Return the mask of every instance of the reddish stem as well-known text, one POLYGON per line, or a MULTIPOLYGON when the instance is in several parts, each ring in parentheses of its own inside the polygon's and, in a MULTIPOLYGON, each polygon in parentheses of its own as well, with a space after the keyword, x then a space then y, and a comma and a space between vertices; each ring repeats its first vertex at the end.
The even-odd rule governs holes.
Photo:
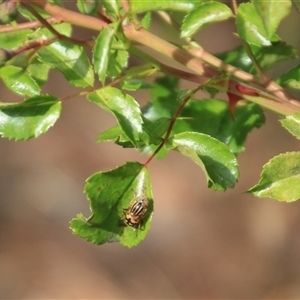
MULTIPOLYGON (((32 22, 27 22, 20 24, 5 26, 1 26, 0 29, 0 33, 10 32, 18 30, 22 30, 35 28, 44 25, 39 21, 30 21, 32 22)), ((61 22, 61 21, 54 17, 50 17, 45 19, 48 23, 55 23, 57 24, 61 22)))
POLYGON ((172 117, 168 128, 166 132, 166 134, 164 138, 162 138, 162 141, 157 148, 153 153, 143 165, 146 167, 153 159, 158 153, 169 138, 172 130, 179 115, 183 109, 184 107, 190 99, 198 90, 202 88, 202 85, 201 85, 196 88, 188 93, 184 98, 180 104, 180 105, 173 116, 172 117))

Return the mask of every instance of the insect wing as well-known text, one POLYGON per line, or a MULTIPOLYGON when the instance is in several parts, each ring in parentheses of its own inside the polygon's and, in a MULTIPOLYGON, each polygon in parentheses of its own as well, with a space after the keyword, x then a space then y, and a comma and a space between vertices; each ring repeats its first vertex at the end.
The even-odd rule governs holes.
POLYGON ((135 228, 140 228, 142 224, 143 219, 147 211, 148 203, 147 197, 143 199, 134 202, 128 209, 123 209, 123 212, 125 216, 124 222, 126 226, 129 226, 135 228))
POLYGON ((147 199, 142 199, 133 204, 131 208, 130 207, 130 211, 134 216, 141 217, 141 218, 145 215, 147 208, 148 204, 146 200, 147 199))

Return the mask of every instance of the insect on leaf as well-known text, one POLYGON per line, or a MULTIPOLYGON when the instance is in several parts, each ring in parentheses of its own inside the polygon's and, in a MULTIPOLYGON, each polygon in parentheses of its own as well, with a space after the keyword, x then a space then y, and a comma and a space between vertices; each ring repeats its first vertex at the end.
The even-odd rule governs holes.
POLYGON ((71 228, 73 233, 96 244, 102 244, 107 242, 116 241, 125 246, 130 248, 140 243, 146 236, 149 229, 153 210, 153 200, 148 170, 139 163, 126 163, 126 164, 110 171, 96 173, 88 178, 84 190, 89 200, 92 213, 89 218, 84 218, 81 214, 71 221, 71 228), (143 214, 139 228, 132 226, 128 226, 128 222, 126 223, 125 218, 129 208, 132 208, 135 203, 141 200, 147 201, 147 207, 143 214))

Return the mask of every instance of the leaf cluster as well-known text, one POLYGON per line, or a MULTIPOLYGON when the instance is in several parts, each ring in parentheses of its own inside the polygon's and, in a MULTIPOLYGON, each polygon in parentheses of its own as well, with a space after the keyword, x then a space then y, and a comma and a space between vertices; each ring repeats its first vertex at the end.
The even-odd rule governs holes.
MULTIPOLYGON (((117 242, 128 247, 136 246, 145 238, 150 226, 154 208, 154 199, 147 167, 154 158, 163 158, 170 151, 176 151, 196 163, 205 174, 208 188, 223 192, 235 186, 239 176, 237 155, 244 151, 244 145, 248 135, 254 128, 260 128, 265 121, 262 108, 268 108, 284 116, 281 124, 299 140, 300 134, 300 106, 285 88, 300 89, 300 65, 274 79, 269 78, 264 71, 282 61, 297 58, 297 50, 278 36, 277 30, 281 22, 291 13, 292 1, 253 1, 231 6, 217 1, 180 0, 150 1, 126 0, 77 0, 77 11, 65 9, 59 0, 44 2, 34 0, 24 1, 9 7, 12 13, 1 21, 11 24, 0 26, 0 77, 6 87, 21 98, 19 103, 0 102, 0 133, 2 137, 19 141, 37 137, 45 133, 59 119, 64 100, 83 95, 98 108, 108 111, 115 117, 116 125, 98 134, 97 142, 112 142, 124 148, 134 148, 150 156, 145 163, 130 162, 109 171, 100 171, 88 177, 84 190, 90 204, 91 215, 87 218, 80 214, 70 222, 73 233, 95 244, 117 242), (197 41, 195 35, 204 28, 218 22, 234 22, 236 29, 235 33, 241 42, 239 47, 217 55, 206 52, 197 41), (61 73, 69 84, 81 90, 77 94, 61 98, 43 93, 43 86, 49 79, 50 70, 61 73), (140 198, 147 198, 148 208, 139 228, 129 227, 124 221, 126 211, 140 198), (176 30, 181 44, 177 45, 165 40, 153 31, 153 16, 159 17, 176 30), (145 46, 182 64, 188 71, 183 71, 165 63, 139 46, 145 46), (73 25, 94 29, 94 34, 83 40, 77 39, 73 32, 73 25), (149 94, 149 101, 142 108, 134 92, 145 88, 149 94), (195 83, 192 90, 180 89, 180 78, 195 83), (139 57, 141 63, 131 67, 130 57, 139 57), (217 93, 227 93, 229 102, 219 99, 217 93), (205 97, 197 95, 199 90, 206 93, 205 97)), ((279 155, 268 162, 263 169, 259 183, 247 192, 259 197, 271 197, 280 201, 291 202, 300 198, 299 179, 299 151, 279 155)), ((8 5, 0 4, 0 17, 5 15, 8 5)))

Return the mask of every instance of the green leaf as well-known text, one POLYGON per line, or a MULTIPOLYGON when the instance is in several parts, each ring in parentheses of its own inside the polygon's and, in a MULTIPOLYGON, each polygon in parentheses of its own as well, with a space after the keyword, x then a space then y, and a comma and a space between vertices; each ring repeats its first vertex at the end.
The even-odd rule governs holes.
POLYGON ((300 179, 300 152, 288 152, 290 153, 281 154, 277 156, 272 159, 264 166, 259 183, 249 190, 247 192, 251 193, 260 198, 265 197, 272 198, 284 202, 292 202, 298 200, 300 197, 300 187, 299 183, 300 179))
POLYGON ((271 45, 271 40, 274 41, 278 40, 278 38, 273 37, 270 39, 261 18, 258 14, 253 4, 251 3, 243 3, 239 5, 238 12, 236 18, 236 24, 238 32, 239 37, 246 41, 247 43, 256 45, 257 46, 267 46, 271 45))
MULTIPOLYGON (((259 47, 251 45, 251 50, 260 66, 265 70, 270 67, 281 61, 289 59, 293 59, 297 57, 297 51, 294 47, 283 42, 274 42, 272 45, 259 47)), ((232 50, 222 53, 217 56, 225 62, 233 65, 243 70, 251 73, 257 75, 257 70, 254 66, 252 61, 249 57, 244 47, 240 46, 232 50)))
POLYGON ((149 10, 145 15, 141 21, 141 25, 146 29, 148 30, 150 28, 151 18, 151 13, 149 10))
POLYGON ((129 56, 128 51, 122 50, 111 50, 110 52, 107 70, 107 75, 112 78, 115 78, 121 75, 121 74, 125 67, 126 68, 128 64, 128 60, 129 56))
POLYGON ((238 46, 238 47, 222 53, 220 53, 216 56, 219 58, 223 61, 234 66, 247 72, 250 72, 251 68, 253 68, 253 63, 243 46, 238 46))
POLYGON ((126 141, 129 141, 128 137, 124 134, 120 125, 116 125, 116 126, 110 128, 104 131, 96 138, 96 142, 113 141, 117 139, 125 137, 126 141))
POLYGON ((150 84, 142 80, 138 79, 128 79, 130 80, 125 80, 121 81, 121 85, 122 89, 131 91, 135 91, 143 89, 148 89, 153 88, 153 85, 150 84))
MULTIPOLYGON (((147 133, 146 137, 143 142, 139 142, 139 148, 152 144, 157 145, 162 142, 162 138, 166 132, 170 124, 170 120, 166 118, 163 118, 155 120, 149 120, 143 116, 143 130, 147 133)), ((96 141, 98 142, 109 141, 113 141, 117 144, 125 148, 133 148, 134 146, 133 144, 127 136, 122 129, 120 125, 117 125, 103 132, 97 137, 96 141)))
POLYGON ((118 20, 119 16, 119 11, 121 7, 118 0, 101 0, 101 2, 103 6, 105 9, 106 14, 108 15, 110 19, 114 21, 118 20))
POLYGON ((27 140, 31 138, 36 137, 46 132, 49 128, 53 126, 60 115, 61 109, 61 103, 58 98, 50 95, 43 95, 30 98, 20 103, 10 104, 0 103, 0 134, 5 138, 17 140, 27 140))
POLYGON ((244 145, 249 133, 255 128, 260 128, 265 122, 265 117, 262 109, 259 105, 252 103, 248 103, 246 104, 242 104, 237 106, 234 113, 234 120, 230 120, 231 116, 229 118, 228 114, 223 115, 219 129, 217 134, 215 137, 227 145, 234 154, 238 154, 244 151, 245 149, 244 145))
POLYGON ((133 97, 129 95, 125 94, 119 90, 115 88, 108 86, 89 94, 87 97, 90 101, 98 105, 103 108, 108 110, 115 115, 123 131, 134 145, 139 148, 139 141, 144 138, 144 133, 143 133, 141 113, 139 105, 133 97))
POLYGON ((111 45, 115 34, 116 34, 117 27, 116 24, 111 24, 105 28, 102 29, 96 39, 94 48, 93 49, 93 59, 94 69, 103 85, 105 84, 106 73, 108 68, 109 62, 111 45))
POLYGON ((257 58, 257 60, 262 68, 265 69, 269 68, 279 62, 284 60, 293 59, 297 58, 297 51, 295 47, 290 45, 288 45, 284 42, 275 42, 271 46, 263 47, 259 48, 261 49, 254 50, 255 55, 257 58))
POLYGON ((271 39, 275 33, 277 29, 278 26, 282 20, 284 18, 290 14, 291 10, 292 2, 288 0, 278 2, 278 0, 271 0, 265 1, 257 0, 253 0, 252 2, 257 12, 261 18, 267 33, 269 39, 271 39))
POLYGON ((157 145, 161 143, 162 142, 162 138, 165 134, 170 124, 170 119, 168 118, 162 118, 154 120, 150 120, 144 117, 143 118, 143 128, 147 134, 149 138, 146 144, 147 145, 152 144, 157 145))
POLYGON ((24 29, 26 30, 13 31, 2 33, 0 35, 0 42, 1 48, 14 49, 19 47, 27 40, 29 35, 31 34, 32 30, 28 29, 24 29))
MULTIPOLYGON (((23 15, 26 19, 27 18, 32 21, 37 19, 29 12, 29 10, 21 5, 19 5, 18 8, 19 13, 23 15)), ((34 6, 35 10, 45 19, 51 16, 42 9, 36 6, 34 6)), ((62 6, 61 1, 57 0, 49 0, 48 3, 52 3, 53 4, 61 7, 62 6)))
POLYGON ((228 103, 224 101, 214 99, 204 100, 198 101, 189 101, 180 115, 181 118, 177 120, 173 129, 173 134, 188 131, 203 133, 211 136, 219 140, 227 145, 233 153, 237 154, 244 151, 244 144, 249 133, 255 128, 261 127, 265 123, 265 118, 262 110, 259 105, 254 104, 238 105, 235 110, 235 118, 233 121, 229 112, 228 103))
POLYGON ((124 148, 134 148, 134 146, 130 140, 123 131, 120 125, 117 125, 103 132, 97 137, 96 142, 102 142, 113 141, 118 145, 122 146, 124 148))
POLYGON ((171 118, 178 108, 181 101, 181 99, 178 95, 178 82, 179 82, 178 78, 166 75, 162 77, 156 78, 154 83, 154 87, 151 91, 151 100, 149 104, 143 109, 144 116, 150 120, 153 120, 161 118, 171 118))
POLYGON ((237 168, 238 164, 234 154, 229 149, 226 145, 215 139, 207 135, 193 132, 185 132, 174 135, 172 144, 177 147, 179 152, 191 159, 203 169, 207 179, 208 187, 214 190, 225 191, 228 187, 233 188, 237 180, 239 173, 237 168))
POLYGON ((199 30, 210 24, 221 21, 223 21, 233 16, 231 9, 226 5, 222 3, 213 1, 211 2, 202 3, 188 13, 184 19, 181 29, 181 37, 189 37, 194 34, 199 30))
POLYGON ((277 81, 281 86, 286 87, 297 89, 300 89, 300 64, 294 68, 290 70, 286 73, 281 76, 281 77, 277 79, 277 81))
POLYGON ((82 47, 65 41, 58 41, 48 46, 41 48, 38 52, 41 61, 47 64, 53 68, 61 72, 68 81, 72 84, 77 87, 84 87, 93 86, 94 82, 94 77, 93 70, 91 66, 86 53, 82 47))
POLYGON ((86 239, 91 242, 99 245, 107 242, 118 241, 122 245, 130 248, 139 244, 146 236, 149 230, 153 211, 153 199, 148 170, 139 163, 126 163, 126 164, 110 171, 96 173, 87 179, 84 190, 90 202, 90 206, 92 214, 88 219, 84 218, 81 214, 71 221, 71 228, 74 234, 86 239), (148 205, 147 211, 145 216, 142 220, 142 224, 141 228, 137 229, 125 225, 124 220, 124 211, 132 205, 136 200, 147 199, 148 205))
POLYGON ((140 80, 141 78, 145 78, 153 76, 158 70, 158 69, 151 64, 149 63, 147 63, 145 64, 130 68, 131 69, 126 70, 124 78, 124 80, 128 81, 129 80, 140 80))
POLYGON ((281 123, 283 127, 284 127, 293 135, 299 139, 300 139, 300 114, 298 111, 297 113, 285 117, 285 119, 280 120, 281 123))
POLYGON ((36 82, 34 80, 26 71, 21 68, 15 66, 9 65, 11 66, 5 66, 0 69, 0 76, 6 86, 14 92, 20 95, 25 96, 31 96, 38 95, 40 92, 40 88, 36 82))
MULTIPOLYGON (((30 20, 31 21, 36 21, 36 19, 29 10, 21 5, 19 5, 18 8, 19 13, 24 17, 30 20)), ((35 6, 36 11, 45 19, 49 17, 49 14, 48 14, 43 10, 38 7, 35 6)))
POLYGON ((49 72, 51 68, 50 66, 46 64, 41 62, 37 59, 37 58, 33 60, 27 68, 26 70, 28 73, 39 86, 41 86, 45 84, 48 80, 49 72))
MULTIPOLYGON (((54 37, 54 33, 49 30, 50 29, 43 27, 39 27, 41 28, 37 28, 32 34, 31 37, 32 39, 45 38, 49 38, 54 37)), ((65 36, 70 37, 72 33, 72 29, 71 24, 62 22, 64 23, 54 24, 52 26, 56 31, 65 36)))
POLYGON ((77 7, 80 12, 84 14, 89 15, 95 16, 96 15, 98 10, 98 6, 99 2, 96 0, 77 0, 77 7))
POLYGON ((195 7, 199 2, 199 0, 163 0, 165 1, 157 0, 147 1, 135 0, 131 0, 129 1, 132 12, 137 13, 139 13, 151 11, 164 10, 181 11, 185 12, 189 11, 195 7))
MULTIPOLYGON (((151 144, 157 145, 162 142, 162 138, 166 132, 170 124, 170 120, 165 118, 158 119, 153 121, 143 117, 143 129, 147 134, 142 142, 139 143, 139 148, 144 147, 151 144)), ((103 132, 97 137, 96 141, 98 142, 109 141, 113 141, 124 148, 133 148, 134 146, 133 144, 127 136, 122 129, 120 125, 117 125, 103 132)))
MULTIPOLYGON (((158 146, 153 144, 149 145, 142 147, 138 149, 140 153, 144 154, 149 155, 149 156, 153 154, 156 150, 158 146)), ((161 159, 165 157, 168 154, 169 150, 164 144, 163 146, 160 150, 155 156, 155 159, 161 159)))

